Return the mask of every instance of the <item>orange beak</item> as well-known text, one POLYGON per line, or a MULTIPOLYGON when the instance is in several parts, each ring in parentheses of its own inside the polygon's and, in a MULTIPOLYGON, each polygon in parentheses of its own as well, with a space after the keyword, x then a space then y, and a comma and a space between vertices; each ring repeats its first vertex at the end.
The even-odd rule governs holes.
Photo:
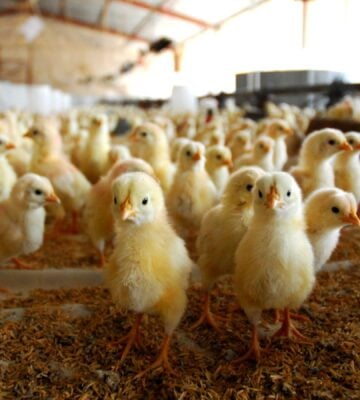
POLYGON ((27 138, 32 139, 33 137, 31 131, 27 131, 23 136, 25 138, 27 138))
POLYGON ((263 147, 264 152, 267 153, 270 151, 270 147, 268 145, 264 144, 263 147))
POLYGON ((5 147, 7 150, 14 149, 16 147, 15 144, 11 143, 7 143, 5 147))
POLYGON ((45 199, 47 203, 54 203, 59 204, 61 202, 59 198, 57 197, 55 193, 52 193, 45 198, 45 199))
POLYGON ((360 150, 360 144, 359 144, 355 146, 356 151, 357 150, 360 150))
POLYGON ((347 151, 351 151, 352 149, 352 147, 346 142, 344 142, 340 144, 339 149, 342 150, 347 151))
POLYGON ((360 226, 360 220, 356 213, 353 210, 353 212, 344 217, 343 218, 343 222, 349 224, 360 226))
POLYGON ((277 191, 275 186, 272 186, 269 193, 268 192, 266 204, 268 208, 273 209, 275 208, 277 204, 280 200, 280 197, 277 191))
POLYGON ((95 126, 100 126, 101 124, 101 120, 95 119, 93 119, 92 122, 95 126))
POLYGON ((232 169, 233 167, 233 163, 231 159, 226 159, 228 160, 224 160, 223 163, 224 165, 229 167, 229 169, 232 169))
POLYGON ((294 133, 293 129, 289 128, 285 128, 287 129, 284 129, 284 131, 288 136, 292 136, 294 133))
POLYGON ((124 221, 135 215, 135 211, 133 208, 130 200, 129 197, 125 197, 127 198, 121 203, 120 208, 120 213, 123 221, 124 221))
POLYGON ((137 142, 139 139, 137 134, 135 133, 137 132, 134 132, 130 134, 129 139, 129 140, 133 142, 137 142))
POLYGON ((197 152, 193 155, 193 159, 194 161, 198 161, 201 160, 201 154, 199 151, 197 152))

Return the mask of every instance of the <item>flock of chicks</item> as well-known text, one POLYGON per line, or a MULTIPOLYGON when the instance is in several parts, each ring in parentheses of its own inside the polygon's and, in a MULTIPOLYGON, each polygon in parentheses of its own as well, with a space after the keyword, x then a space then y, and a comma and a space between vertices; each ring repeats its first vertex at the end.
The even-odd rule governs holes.
POLYGON ((299 308, 312 291, 316 275, 337 245, 341 228, 349 224, 360 225, 356 210, 360 200, 360 171, 359 167, 360 133, 354 132, 343 133, 331 128, 316 131, 305 137, 301 128, 301 118, 289 109, 287 117, 267 118, 257 123, 244 117, 238 112, 208 115, 168 117, 159 113, 139 116, 130 109, 135 127, 115 143, 111 140, 108 114, 98 112, 73 112, 66 117, 49 119, 25 116, 11 112, 6 113, 0 121, 0 262, 11 260, 18 265, 27 267, 17 257, 37 251, 43 243, 46 204, 53 223, 45 239, 66 232, 86 232, 97 250, 101 264, 105 266, 106 283, 116 304, 135 313, 136 320, 129 334, 121 340, 126 343, 118 364, 123 362, 138 338, 141 319, 144 314, 157 314, 164 324, 165 336, 159 356, 140 376, 161 366, 173 373, 168 358, 171 337, 185 311, 190 278, 200 279, 205 293, 202 313, 192 329, 206 322, 218 330, 218 317, 211 312, 210 294, 216 281, 224 275, 233 275, 233 285, 239 304, 253 325, 253 331, 250 349, 239 361, 252 357, 259 359, 261 352, 258 337, 262 310, 275 309, 281 326, 274 336, 294 336, 303 341, 307 340, 291 321, 301 317, 289 311, 299 308), (105 260, 106 243, 113 247, 109 260, 105 260))

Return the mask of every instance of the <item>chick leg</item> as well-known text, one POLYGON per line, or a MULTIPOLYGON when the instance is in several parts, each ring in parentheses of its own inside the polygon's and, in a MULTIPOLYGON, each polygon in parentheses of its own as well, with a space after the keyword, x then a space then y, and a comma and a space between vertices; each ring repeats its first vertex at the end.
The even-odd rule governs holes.
POLYGON ((76 211, 72 211, 71 214, 71 223, 69 229, 69 233, 76 234, 77 234, 80 232, 79 219, 79 213, 76 211))
POLYGON ((12 260, 14 269, 25 269, 30 270, 34 268, 30 267, 32 266, 28 264, 15 257, 14 257, 10 260, 12 260))
POLYGON ((249 359, 253 358, 258 361, 260 359, 261 349, 258 338, 258 330, 257 325, 253 325, 252 335, 251 340, 250 348, 249 349, 243 356, 238 359, 234 361, 235 364, 240 363, 249 359))
POLYGON ((127 335, 120 339, 121 340, 117 343, 127 342, 126 346, 121 355, 118 365, 119 366, 123 363, 132 347, 138 340, 139 331, 140 325, 143 315, 144 314, 138 314, 134 323, 130 331, 127 335))
POLYGON ((168 358, 168 354, 170 346, 171 335, 166 335, 164 339, 163 343, 161 347, 161 351, 157 359, 147 368, 146 369, 135 376, 136 379, 142 377, 146 374, 152 370, 154 370, 161 367, 168 372, 173 375, 176 375, 175 371, 172 368, 169 362, 168 358))
MULTIPOLYGON (((304 322, 309 322, 310 320, 307 316, 300 314, 290 312, 290 319, 291 319, 304 322)), ((281 315, 279 310, 275 310, 275 319, 274 323, 282 322, 283 321, 283 317, 281 315)))
POLYGON ((214 328, 216 331, 220 331, 219 327, 216 321, 216 319, 225 320, 225 318, 220 317, 213 314, 210 309, 210 292, 206 292, 203 311, 200 317, 190 328, 190 330, 193 330, 203 324, 207 324, 214 328))
POLYGON ((99 250, 98 249, 98 253, 100 261, 100 266, 103 267, 105 266, 106 262, 105 256, 103 251, 99 250))
POLYGON ((295 326, 291 323, 291 317, 290 312, 288 308, 285 308, 284 313, 284 315, 282 325, 278 331, 272 336, 275 337, 286 337, 290 338, 294 336, 304 342, 311 343, 311 341, 299 332, 295 326))

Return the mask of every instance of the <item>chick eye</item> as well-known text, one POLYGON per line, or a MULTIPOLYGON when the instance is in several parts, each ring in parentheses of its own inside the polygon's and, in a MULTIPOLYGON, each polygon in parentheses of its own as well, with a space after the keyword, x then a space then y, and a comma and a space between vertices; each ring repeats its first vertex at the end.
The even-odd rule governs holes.
POLYGON ((263 196, 262 192, 259 190, 258 194, 261 199, 263 196))
POLYGON ((355 140, 352 139, 348 140, 348 143, 352 145, 353 143, 354 145, 354 141, 355 140))
POLYGON ((336 141, 332 139, 328 141, 328 144, 333 146, 334 145, 336 144, 336 141))
POLYGON ((259 144, 259 148, 263 148, 265 146, 263 144, 259 144))
POLYGON ((35 194, 39 196, 43 194, 43 191, 39 189, 37 189, 33 192, 35 192, 35 194))
POLYGON ((289 189, 287 192, 287 197, 290 197, 291 196, 291 192, 289 189))
POLYGON ((36 136, 37 135, 39 134, 39 131, 35 129, 36 130, 33 130, 32 134, 36 136))
POLYGON ((113 199, 115 205, 117 205, 117 199, 118 198, 114 197, 114 201, 113 199))
POLYGON ((216 157, 219 161, 220 159, 221 161, 222 157, 221 155, 217 155, 216 157))
POLYGON ((148 198, 146 197, 142 200, 142 204, 144 205, 148 204, 148 198))
POLYGON ((340 211, 338 207, 332 207, 332 209, 331 209, 333 213, 338 214, 340 211))
POLYGON ((246 186, 246 190, 250 192, 252 190, 253 186, 254 185, 249 184, 247 185, 246 186))
POLYGON ((192 155, 190 151, 186 151, 186 155, 189 157, 191 157, 191 155, 192 155))
POLYGON ((141 135, 142 137, 146 137, 147 136, 147 132, 142 132, 141 135))

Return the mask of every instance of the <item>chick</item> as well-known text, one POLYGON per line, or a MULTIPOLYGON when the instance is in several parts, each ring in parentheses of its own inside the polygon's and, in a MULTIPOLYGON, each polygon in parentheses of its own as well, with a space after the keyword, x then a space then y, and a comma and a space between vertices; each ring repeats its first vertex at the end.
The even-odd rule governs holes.
POLYGON ((333 169, 330 163, 330 159, 338 152, 342 150, 351 150, 351 146, 347 142, 341 131, 330 128, 327 128, 311 133, 303 142, 300 153, 298 166, 291 168, 290 172, 294 177, 300 186, 305 198, 312 192, 320 188, 329 187, 334 187, 335 182, 333 169))
POLYGON ((55 194, 49 180, 36 174, 28 173, 19 178, 12 190, 9 198, 0 203, 0 263, 12 258, 15 263, 20 266, 26 266, 15 257, 32 253, 39 249, 43 242, 45 218, 45 214, 44 205, 51 203, 59 203, 59 199, 55 194))
POLYGON ((179 151, 183 145, 190 142, 190 139, 183 137, 178 137, 180 138, 176 138, 171 144, 171 161, 174 163, 176 163, 178 159, 178 155, 179 151))
POLYGON ((162 191, 160 186, 152 177, 140 172, 126 173, 115 180, 112 187, 113 197, 113 209, 116 227, 116 242, 114 252, 106 268, 106 281, 115 303, 121 307, 133 311, 137 314, 136 322, 127 337, 127 344, 121 357, 120 364, 124 361, 137 336, 141 318, 144 313, 158 315, 164 324, 165 330, 165 336, 160 354, 154 363, 136 377, 140 377, 151 370, 161 366, 172 372, 168 359, 170 340, 185 310, 187 300, 186 293, 192 262, 188 256, 184 243, 175 233, 168 220, 162 191))
POLYGON ((205 169, 205 148, 203 144, 198 142, 191 142, 182 146, 179 155, 176 173, 173 184, 168 194, 167 200, 167 204, 170 215, 174 222, 179 234, 184 238, 188 239, 196 237, 200 226, 203 215, 212 207, 214 206, 217 200, 217 191, 215 186, 205 169))
POLYGON ((96 183, 100 177, 106 173, 109 166, 110 137, 107 116, 103 113, 92 118, 89 130, 89 136, 83 154, 83 158, 81 161, 81 169, 89 181, 93 183, 96 183))
POLYGON ((78 218, 81 210, 85 202, 86 197, 91 187, 91 185, 86 178, 75 166, 70 163, 61 152, 61 141, 52 130, 44 126, 35 126, 27 132, 25 136, 32 139, 34 143, 34 149, 32 161, 32 171, 48 178, 51 182, 61 200, 62 205, 66 213, 71 213, 72 221, 69 232, 74 233, 79 231, 78 218))
POLYGON ((307 225, 308 236, 313 247, 314 253, 314 268, 317 273, 330 257, 338 242, 341 229, 345 226, 351 224, 360 225, 360 221, 356 214, 357 204, 353 195, 336 188, 331 188, 327 189, 320 189, 312 193, 305 202, 305 214, 307 225))
POLYGON ((293 334, 299 337, 303 337, 291 323, 289 309, 299 307, 311 292, 315 279, 313 264, 313 251, 310 243, 306 235, 303 212, 301 191, 295 180, 288 174, 280 171, 265 175, 257 181, 254 191, 254 215, 250 225, 236 251, 235 258, 236 263, 234 285, 239 302, 253 326, 252 342, 249 350, 240 360, 254 356, 257 360, 260 356, 260 348, 258 340, 258 325, 260 321, 262 311, 269 309, 285 309, 284 318, 282 326, 276 335, 289 336, 293 334))
POLYGON ((360 148, 360 132, 349 132, 344 135, 348 144, 352 147, 352 151, 342 151, 336 155, 334 166, 335 178, 335 186, 354 194, 357 204, 360 204, 360 164, 359 160, 360 148))
POLYGON ((215 282, 222 276, 228 274, 233 274, 235 266, 234 261, 235 252, 237 247, 245 233, 253 215, 253 206, 252 191, 256 182, 264 173, 260 168, 254 167, 243 167, 232 175, 226 187, 223 195, 220 204, 214 207, 206 213, 202 221, 200 232, 197 240, 198 266, 201 273, 203 287, 206 291, 203 313, 199 319, 193 326, 194 328, 204 323, 208 323, 216 329, 218 329, 213 315, 210 310, 210 292, 215 282))
POLYGON ((12 188, 17 180, 17 176, 9 162, 5 156, 7 151, 14 148, 15 146, 8 138, 7 136, 0 134, 0 201, 4 200, 9 197, 12 188))
POLYGON ((230 149, 225 146, 221 145, 216 145, 206 148, 206 170, 214 183, 220 196, 222 194, 226 185, 230 175, 229 170, 233 168, 232 157, 230 149))
POLYGON ((282 170, 288 159, 287 147, 286 143, 286 139, 294 133, 292 129, 290 128, 289 124, 282 120, 278 119, 271 122, 268 128, 267 133, 275 142, 273 157, 274 166, 274 170, 278 171, 282 170))
POLYGON ((105 265, 105 259, 104 252, 106 242, 112 239, 114 232, 114 220, 111 208, 112 196, 111 187, 113 180, 122 174, 128 172, 134 172, 138 171, 146 173, 154 177, 155 175, 151 165, 140 159, 133 158, 128 160, 117 162, 108 173, 103 177, 92 187, 87 196, 83 215, 84 219, 85 229, 98 253, 100 259, 101 265, 105 265))
POLYGON ((234 160, 243 155, 250 153, 252 149, 252 133, 250 129, 246 129, 235 133, 232 137, 228 144, 228 146, 230 149, 232 153, 232 157, 234 160))
POLYGON ((253 150, 252 154, 240 156, 235 162, 235 168, 237 169, 243 166, 257 166, 261 168, 267 172, 271 172, 274 168, 274 164, 273 157, 275 144, 274 140, 269 137, 261 136, 255 141, 253 150))
POLYGON ((137 127, 132 133, 129 138, 130 142, 130 149, 132 154, 136 157, 142 158, 151 165, 160 181, 163 190, 167 193, 172 183, 175 171, 175 168, 170 159, 170 154, 168 141, 165 132, 160 127, 153 123, 146 123, 137 127))

